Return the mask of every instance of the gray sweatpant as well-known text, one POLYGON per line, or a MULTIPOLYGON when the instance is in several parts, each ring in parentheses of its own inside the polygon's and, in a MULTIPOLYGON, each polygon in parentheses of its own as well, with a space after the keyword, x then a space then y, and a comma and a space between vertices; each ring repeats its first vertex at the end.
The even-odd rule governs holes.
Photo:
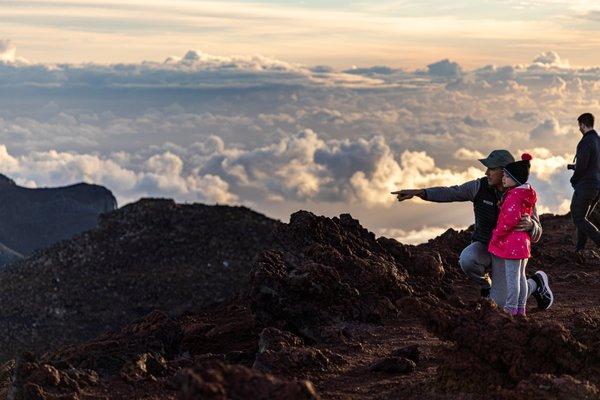
POLYGON ((528 287, 525 272, 525 268, 529 259, 504 259, 494 256, 491 257, 498 259, 493 261, 498 264, 503 263, 504 265, 507 290, 505 304, 499 303, 497 304, 511 311, 513 311, 519 308, 525 308, 528 295, 528 287))
MULTIPOLYGON (((483 289, 490 289, 490 298, 500 306, 504 306, 507 295, 507 284, 504 263, 498 260, 504 260, 493 256, 487 251, 487 245, 480 242, 473 242, 461 252, 459 259, 459 263, 463 272, 468 276, 483 289), (491 267, 491 280, 487 275, 485 270, 491 267)), ((529 278, 526 282, 528 296, 532 294, 537 288, 536 282, 529 278)))

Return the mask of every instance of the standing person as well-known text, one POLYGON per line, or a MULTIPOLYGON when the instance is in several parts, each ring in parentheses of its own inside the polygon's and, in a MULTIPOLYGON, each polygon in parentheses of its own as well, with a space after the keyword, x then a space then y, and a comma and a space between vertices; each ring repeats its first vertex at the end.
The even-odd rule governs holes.
POLYGON ((583 136, 577 146, 576 155, 576 161, 573 175, 570 180, 574 190, 570 209, 577 232, 576 252, 582 253, 585 247, 588 238, 592 239, 596 246, 600 246, 600 233, 595 225, 591 223, 588 219, 598 202, 600 195, 600 138, 594 129, 594 116, 589 113, 584 113, 578 117, 579 129, 583 136))
MULTIPOLYGON (((459 262, 461 268, 469 278, 479 285, 482 297, 489 297, 498 304, 504 304, 506 293, 506 281, 503 266, 495 263, 488 250, 488 246, 493 230, 496 226, 499 213, 499 202, 505 189, 502 184, 503 167, 509 163, 515 161, 513 156, 506 150, 493 150, 486 159, 479 160, 486 168, 485 177, 466 182, 460 185, 419 189, 400 190, 391 193, 397 195, 398 201, 404 201, 416 196, 424 200, 434 202, 472 202, 475 216, 475 226, 472 237, 472 242, 460 253, 459 262), (486 273, 486 269, 491 266, 491 279, 486 273)), ((539 309, 548 309, 552 304, 554 300, 553 294, 549 287, 547 275, 542 271, 537 271, 527 282, 529 288, 528 293, 534 296, 537 301, 539 309)), ((535 207, 532 214, 523 216, 515 228, 529 233, 533 243, 539 241, 542 233, 542 228, 535 207)))
POLYGON ((493 231, 488 249, 497 264, 503 264, 506 280, 506 297, 504 302, 498 304, 511 315, 525 316, 528 288, 525 270, 528 260, 531 255, 531 246, 529 234, 515 229, 523 214, 532 214, 537 200, 536 192, 528 182, 531 156, 526 153, 522 155, 521 160, 507 164, 503 170, 502 184, 506 190, 503 197, 496 227, 493 231))

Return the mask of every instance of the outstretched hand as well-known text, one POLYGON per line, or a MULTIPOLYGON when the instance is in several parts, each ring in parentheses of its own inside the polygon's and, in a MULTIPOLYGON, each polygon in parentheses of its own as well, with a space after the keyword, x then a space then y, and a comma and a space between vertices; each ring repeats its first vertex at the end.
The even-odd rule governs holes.
POLYGON ((424 190, 420 189, 406 189, 408 190, 403 190, 391 192, 391 194, 393 194, 397 196, 398 201, 402 201, 410 199, 416 196, 421 198, 424 194, 424 190))
POLYGON ((529 231, 533 228, 534 224, 530 216, 526 214, 522 215, 520 220, 515 227, 514 231, 529 231))

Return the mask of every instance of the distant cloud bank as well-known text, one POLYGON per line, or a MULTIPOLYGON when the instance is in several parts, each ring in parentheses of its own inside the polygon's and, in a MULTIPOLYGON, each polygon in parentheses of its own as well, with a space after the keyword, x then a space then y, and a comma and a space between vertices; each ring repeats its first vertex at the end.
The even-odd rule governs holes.
POLYGON ((179 57, 171 56, 164 61, 129 64, 36 64, 19 57, 15 47, 8 39, 0 40, 0 170, 27 186, 63 185, 83 180, 108 186, 122 203, 144 196, 168 196, 178 200, 250 205, 280 214, 300 205, 334 205, 364 212, 368 228, 416 241, 444 226, 469 226, 468 213, 430 213, 420 221, 410 220, 411 207, 434 207, 422 203, 398 204, 389 192, 395 189, 457 184, 483 175, 483 166, 476 161, 497 147, 511 150, 517 158, 522 150, 533 153, 532 180, 540 195, 540 208, 550 212, 564 211, 570 193, 566 168, 580 136, 576 129, 576 117, 586 110, 600 115, 596 94, 600 86, 600 67, 575 67, 552 51, 541 54, 527 65, 487 66, 470 70, 447 58, 430 64, 424 69, 410 71, 380 65, 339 71, 327 66, 307 66, 256 55, 216 56, 193 50, 179 57))

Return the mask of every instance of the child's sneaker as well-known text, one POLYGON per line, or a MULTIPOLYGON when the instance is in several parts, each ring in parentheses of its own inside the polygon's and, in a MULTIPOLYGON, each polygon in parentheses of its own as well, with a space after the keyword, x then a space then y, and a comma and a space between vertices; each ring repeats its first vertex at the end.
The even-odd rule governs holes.
POLYGON ((526 308, 522 307, 518 307, 516 311, 516 315, 519 316, 526 316, 526 308))

